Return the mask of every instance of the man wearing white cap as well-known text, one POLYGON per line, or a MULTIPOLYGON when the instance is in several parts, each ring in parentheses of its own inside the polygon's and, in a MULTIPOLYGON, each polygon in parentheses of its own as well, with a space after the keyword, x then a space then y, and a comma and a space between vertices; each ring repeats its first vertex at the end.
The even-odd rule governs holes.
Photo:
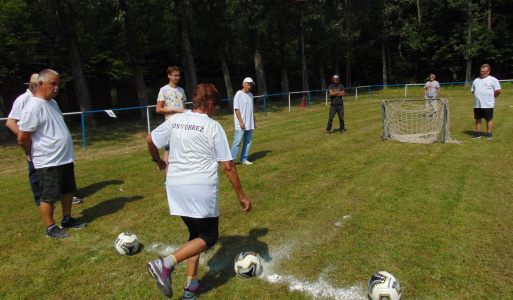
POLYGON ((231 154, 234 162, 236 161, 241 143, 243 144, 240 156, 240 162, 243 164, 249 165, 253 164, 248 159, 249 150, 252 140, 252 131, 257 128, 257 124, 253 109, 253 94, 250 92, 254 84, 252 78, 248 77, 244 79, 243 84, 242 83, 243 88, 237 92, 234 98, 234 115, 235 131, 234 140, 231 149, 231 154))
MULTIPOLYGON (((11 111, 8 116, 6 126, 17 136, 19 132, 19 128, 18 123, 21 118, 23 109, 27 102, 33 95, 37 91, 38 85, 38 74, 36 73, 31 75, 29 83, 23 83, 29 86, 25 93, 16 98, 13 104, 11 111)), ((28 160, 27 159, 29 168, 29 180, 33 194, 35 203, 39 206, 40 200, 40 196, 39 185, 36 171, 35 170, 32 161, 28 160)))
POLYGON ((331 97, 331 103, 329 115, 329 119, 326 130, 328 136, 331 133, 332 125, 335 114, 338 114, 340 125, 340 132, 344 134, 346 133, 345 125, 344 120, 344 111, 343 96, 345 95, 344 86, 339 83, 339 75, 334 75, 332 79, 333 83, 328 87, 329 93, 331 97))

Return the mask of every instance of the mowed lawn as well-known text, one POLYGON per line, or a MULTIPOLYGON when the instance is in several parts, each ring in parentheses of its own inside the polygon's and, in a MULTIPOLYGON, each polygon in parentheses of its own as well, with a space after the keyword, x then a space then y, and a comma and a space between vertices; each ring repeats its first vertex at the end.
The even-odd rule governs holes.
MULTIPOLYGON (((237 165, 245 193, 253 201, 254 209, 250 214, 244 214, 227 179, 221 171, 220 194, 220 237, 218 245, 201 259, 199 279, 213 283, 213 289, 200 297, 207 299, 365 299, 367 281, 374 272, 385 270, 395 275, 403 285, 403 299, 513 299, 513 170, 513 106, 513 85, 503 82, 503 93, 497 100, 494 121, 494 140, 470 140, 474 130, 473 99, 469 86, 442 87, 442 96, 450 99, 451 137, 464 143, 409 144, 382 140, 380 100, 404 97, 404 89, 387 89, 371 96, 351 96, 346 99, 346 118, 347 134, 324 134, 329 110, 323 96, 313 95, 311 108, 301 108, 296 98, 290 111, 277 99, 268 100, 265 115, 259 101, 257 116, 258 123, 250 153, 251 166, 237 165), (265 271, 263 277, 246 280, 235 277, 233 259, 240 251, 254 251, 260 253, 265 271)), ((83 150, 81 132, 74 133, 78 195, 85 203, 73 206, 73 215, 88 223, 88 228, 70 232, 70 238, 55 240, 45 237, 43 221, 32 199, 23 152, 13 142, 4 144, 0 153, 1 244, 0 299, 156 299, 163 298, 146 270, 146 263, 160 255, 170 254, 188 239, 187 231, 180 218, 169 215, 164 186, 164 173, 157 171, 146 150, 144 122, 120 117, 116 122, 105 121, 101 130, 88 130, 87 150, 83 150), (122 231, 131 231, 137 234, 142 244, 140 252, 132 256, 118 256, 113 247, 114 238, 122 231)), ((186 279, 184 262, 173 273, 174 299, 180 299, 186 279)), ((230 143, 233 138, 233 117, 225 107, 215 118, 224 126, 230 143)), ((422 98, 422 89, 409 87, 409 98, 422 98)), ((60 204, 56 204, 56 221, 62 220, 60 204)), ((338 129, 338 118, 335 116, 334 129, 338 129)))

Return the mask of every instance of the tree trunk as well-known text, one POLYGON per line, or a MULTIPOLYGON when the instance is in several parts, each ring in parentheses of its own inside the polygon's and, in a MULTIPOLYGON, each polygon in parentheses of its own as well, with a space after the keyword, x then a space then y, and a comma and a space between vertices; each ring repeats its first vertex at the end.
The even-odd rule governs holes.
MULTIPOLYGON (((224 49, 221 44, 217 43, 218 56, 222 66, 223 75, 228 99, 233 99, 234 97, 233 85, 232 84, 229 71, 227 64, 226 58, 224 53, 224 49)), ((229 101, 230 108, 233 108, 233 101, 229 101)))
POLYGON ((466 74, 465 79, 466 83, 471 81, 471 77, 472 55, 472 5, 472 1, 468 0, 467 15, 467 32, 465 60, 466 60, 466 74))
POLYGON ((417 8, 418 22, 421 23, 421 18, 422 18, 421 14, 420 1, 421 0, 417 0, 417 8))
POLYGON ((319 64, 319 72, 320 86, 322 90, 325 90, 327 88, 326 84, 326 80, 324 70, 322 59, 320 59, 319 64))
POLYGON ((260 46, 259 41, 257 36, 255 39, 255 44, 254 61, 256 76, 256 84, 258 91, 259 95, 265 95, 267 94, 267 90, 265 76, 264 65, 260 50, 260 46))
POLYGON ((382 65, 382 76, 383 84, 384 88, 386 88, 387 82, 387 65, 386 60, 387 62, 386 55, 386 51, 385 42, 383 39, 381 42, 381 47, 382 65))
POLYGON ((349 87, 351 82, 351 32, 350 28, 351 12, 351 1, 349 0, 347 4, 348 9, 346 10, 348 11, 347 16, 347 34, 346 53, 346 87, 349 87))
POLYGON ((181 36, 181 48, 184 70, 186 82, 187 89, 185 91, 187 95, 187 98, 190 102, 192 99, 192 94, 198 83, 195 69, 194 58, 192 52, 192 48, 189 37, 186 15, 187 15, 186 11, 187 9, 184 0, 175 0, 177 8, 179 21, 178 23, 181 36))
POLYGON ((492 27, 492 0, 489 0, 488 3, 488 30, 491 31, 492 27))
POLYGON ((305 53, 304 48, 304 44, 303 23, 303 9, 302 7, 301 18, 301 63, 302 83, 302 89, 303 91, 307 91, 309 90, 308 81, 307 69, 305 53))
MULTIPOLYGON (((66 1, 60 1, 58 16, 63 29, 63 38, 64 38, 72 69, 73 81, 77 100, 81 111, 88 111, 92 110, 92 104, 90 92, 85 78, 78 43, 78 39, 75 31, 73 22, 71 18, 74 14, 70 4, 66 1)), ((91 114, 87 114, 83 117, 87 125, 97 126, 91 114)))
MULTIPOLYGON (((138 63, 137 62, 133 62, 133 78, 137 93, 139 106, 147 106, 148 104, 148 100, 146 92, 146 88, 144 79, 142 71, 138 63)), ((141 119, 143 120, 147 120, 147 112, 146 108, 142 108, 140 109, 141 115, 141 119)))
MULTIPOLYGON (((286 64, 282 64, 281 67, 281 83, 282 93, 289 93, 290 91, 288 77, 288 71, 287 66, 286 64)), ((288 99, 288 95, 283 95, 282 98, 284 99, 288 99)))

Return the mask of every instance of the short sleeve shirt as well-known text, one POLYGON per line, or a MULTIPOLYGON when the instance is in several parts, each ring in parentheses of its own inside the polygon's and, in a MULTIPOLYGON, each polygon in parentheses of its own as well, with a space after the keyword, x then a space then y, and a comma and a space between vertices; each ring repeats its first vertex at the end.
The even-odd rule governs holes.
MULTIPOLYGON (((343 98, 340 96, 331 96, 331 105, 342 105, 343 103, 343 98)), ((328 89, 333 91, 335 92, 339 92, 344 90, 344 86, 343 85, 339 83, 336 87, 334 84, 330 84, 328 88, 328 89)))
POLYGON ((426 82, 424 87, 426 91, 426 96, 429 98, 434 98, 437 94, 440 88, 439 82, 435 80, 433 81, 428 81, 426 82))
POLYGON ((65 123, 61 112, 57 103, 53 100, 48 101, 35 97, 31 97, 25 106, 22 113, 22 118, 18 124, 21 131, 29 132, 33 132, 31 136, 32 140, 31 154, 35 169, 38 169, 62 165, 74 162, 75 158, 74 155, 72 137, 65 123))
MULTIPOLYGON (((239 90, 234 97, 234 101, 233 108, 239 110, 242 120, 245 125, 245 130, 255 130, 254 121, 254 113, 253 100, 253 96, 251 92, 247 93, 247 94, 239 90)), ((234 120, 236 130, 241 130, 241 126, 234 110, 234 120)))
MULTIPOLYGON (((157 102, 164 102, 164 108, 171 110, 174 109, 178 109, 182 110, 185 108, 186 96, 184 91, 182 87, 173 88, 168 85, 164 85, 160 90, 158 96, 157 102)), ((166 121, 171 115, 165 115, 166 121)))
POLYGON ((495 99, 494 95, 496 90, 501 90, 501 86, 499 81, 493 76, 489 76, 485 78, 480 77, 475 79, 472 85, 471 90, 474 94, 474 108, 494 108, 495 104, 495 99))
POLYGON ((22 111, 29 99, 34 96, 33 95, 32 93, 28 88, 25 93, 19 96, 13 103, 13 105, 11 111, 8 116, 9 119, 17 120, 17 121, 21 120, 22 112, 22 111))
POLYGON ((226 135, 220 124, 205 114, 200 114, 189 111, 179 114, 175 114, 151 133, 153 143, 159 148, 170 144, 169 162, 166 180, 167 195, 170 212, 173 215, 185 216, 197 218, 215 217, 219 216, 218 186, 219 182, 218 168, 219 162, 232 161, 231 153, 226 135))

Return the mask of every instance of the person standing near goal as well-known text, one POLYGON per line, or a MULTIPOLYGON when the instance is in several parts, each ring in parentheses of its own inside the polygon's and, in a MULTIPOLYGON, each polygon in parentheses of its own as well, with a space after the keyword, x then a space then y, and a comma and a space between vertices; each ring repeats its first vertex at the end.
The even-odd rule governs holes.
POLYGON ((499 81, 494 77, 490 75, 491 67, 487 64, 482 64, 480 71, 480 77, 475 79, 470 90, 474 95, 474 114, 476 133, 470 138, 475 139, 481 138, 481 132, 482 118, 484 118, 486 122, 487 132, 486 139, 492 139, 493 116, 495 103, 495 99, 501 94, 501 86, 499 81))
POLYGON ((335 114, 339 114, 338 115, 340 126, 340 132, 344 134, 346 133, 345 125, 344 120, 344 109, 343 96, 345 96, 344 85, 340 84, 338 75, 334 75, 332 79, 333 83, 329 85, 328 90, 331 97, 331 103, 329 115, 329 119, 326 130, 327 135, 331 134, 332 125, 335 114))
MULTIPOLYGON (((165 121, 172 115, 179 113, 183 113, 185 108, 186 96, 183 88, 179 87, 178 84, 181 78, 181 72, 180 68, 176 66, 172 66, 167 69, 167 75, 169 79, 169 83, 161 88, 158 95, 157 101, 156 112, 160 114, 165 114, 165 121)), ((169 145, 166 145, 163 160, 166 164, 168 163, 169 149, 169 145)))
POLYGON ((436 76, 432 72, 429 76, 429 81, 426 82, 424 88, 424 95, 426 100, 425 103, 426 114, 425 118, 430 117, 436 118, 437 117, 438 109, 438 104, 436 100, 430 100, 438 98, 438 96, 440 92, 440 86, 439 82, 435 80, 436 76), (433 114, 429 114, 430 110, 431 106, 433 114))

